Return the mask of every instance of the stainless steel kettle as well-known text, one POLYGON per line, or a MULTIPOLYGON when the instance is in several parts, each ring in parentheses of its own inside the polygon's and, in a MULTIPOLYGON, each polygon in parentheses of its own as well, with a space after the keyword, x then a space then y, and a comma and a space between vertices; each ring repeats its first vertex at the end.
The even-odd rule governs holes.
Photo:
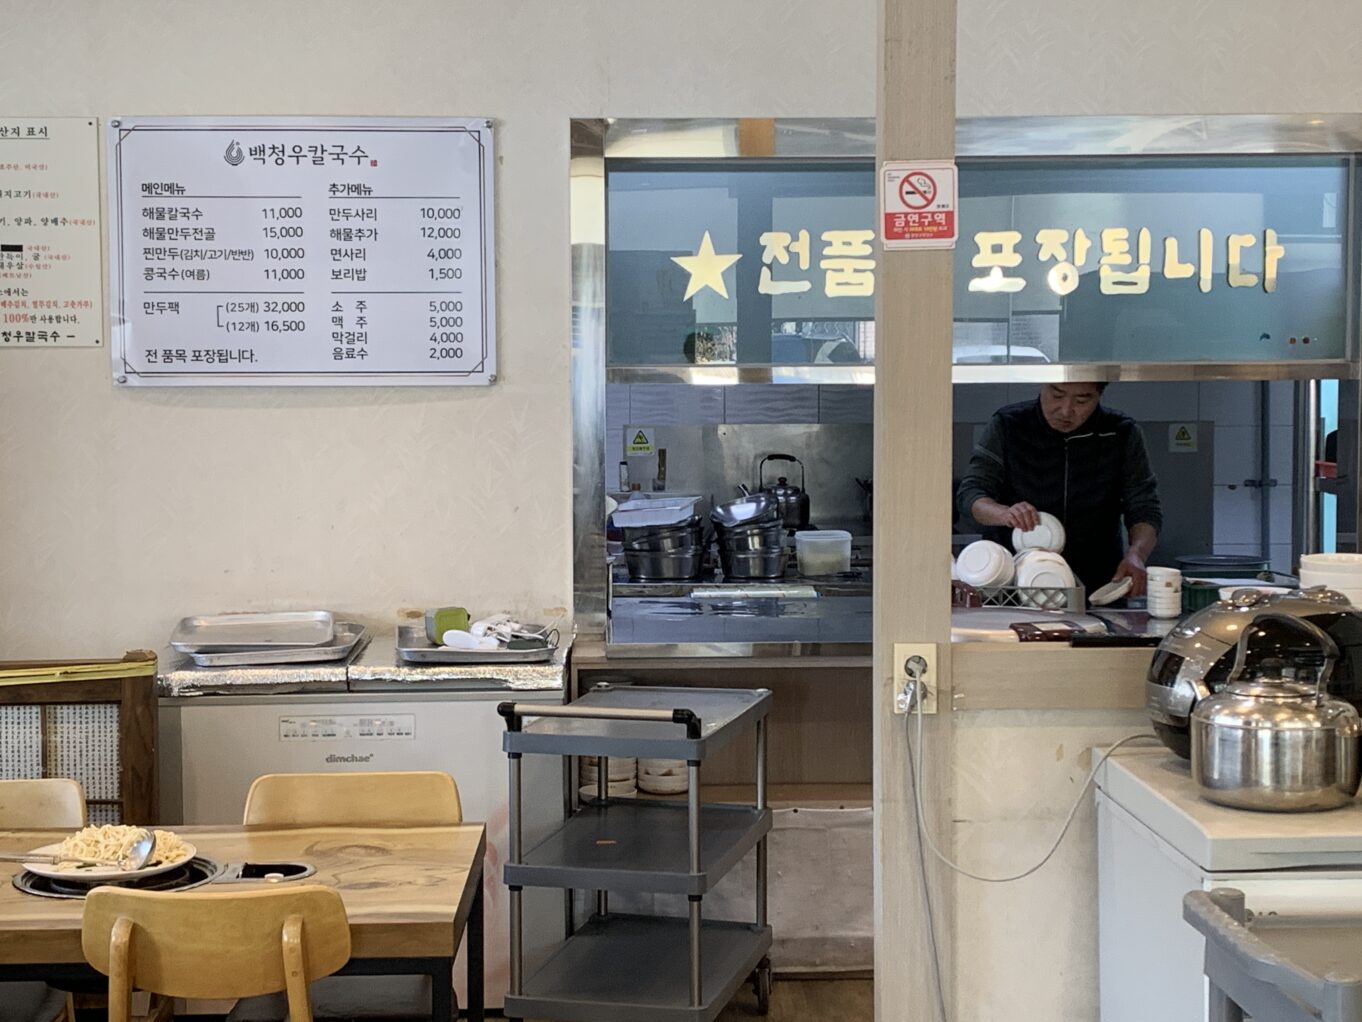
POLYGON ((758 484, 761 491, 773 497, 779 505, 784 524, 787 529, 796 529, 808 527, 810 520, 810 498, 804 487, 806 482, 804 464, 796 457, 786 454, 770 454, 763 458, 759 465, 758 484), (764 476, 764 467, 769 461, 790 462, 798 465, 800 470, 800 486, 789 484, 787 476, 779 476, 774 484, 767 485, 764 476))
POLYGON ((1362 718, 1351 704, 1325 695, 1325 685, 1339 657, 1338 647, 1327 633, 1310 621, 1284 613, 1263 612, 1241 629, 1232 681, 1222 692, 1198 703, 1191 715, 1192 773, 1206 799, 1235 808, 1284 812, 1316 811, 1341 807, 1356 797, 1362 775, 1359 758, 1362 718), (1253 678, 1244 678, 1253 640, 1283 628, 1299 632, 1306 641, 1297 647, 1291 664, 1297 677, 1286 678, 1287 662, 1281 658, 1259 661, 1253 678), (1300 682, 1299 675, 1315 669, 1314 684, 1300 682))

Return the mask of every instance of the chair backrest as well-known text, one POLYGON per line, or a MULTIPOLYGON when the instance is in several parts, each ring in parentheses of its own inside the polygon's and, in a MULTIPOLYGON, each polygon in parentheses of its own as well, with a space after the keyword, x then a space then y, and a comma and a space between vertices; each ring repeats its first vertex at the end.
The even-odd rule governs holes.
POLYGON ((240 998, 287 991, 291 1022, 311 1022, 307 983, 339 970, 351 956, 350 932, 343 902, 336 890, 320 885, 286 885, 270 889, 221 893, 140 891, 97 886, 85 899, 81 943, 87 962, 109 978, 109 1022, 128 1022, 132 988, 175 997, 202 999, 240 998))
POLYGON ((450 774, 438 772, 360 772, 354 773, 270 774, 256 778, 247 795, 243 823, 248 826, 305 827, 352 826, 383 827, 453 826, 462 823, 462 810, 457 786, 450 774))
POLYGON ((83 828, 87 822, 86 800, 81 785, 75 780, 62 778, 0 780, 0 828, 10 829, 83 828))

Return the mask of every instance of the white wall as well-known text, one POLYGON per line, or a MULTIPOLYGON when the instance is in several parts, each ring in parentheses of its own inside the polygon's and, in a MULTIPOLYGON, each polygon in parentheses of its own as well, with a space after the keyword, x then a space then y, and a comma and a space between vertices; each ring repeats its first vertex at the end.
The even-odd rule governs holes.
MULTIPOLYGON (((0 362, 0 658, 93 654, 161 644, 177 615, 217 609, 322 604, 385 621, 396 606, 444 601, 535 609, 566 605, 570 597, 571 444, 569 402, 568 119, 574 116, 867 116, 874 111, 875 4, 868 0, 490 2, 486 0, 154 2, 150 0, 6 0, 0 8, 0 114, 453 114, 493 116, 498 122, 500 384, 489 390, 113 392, 105 351, 7 352, 0 362)), ((959 115, 1354 111, 1362 109, 1362 38, 1354 0, 1323 0, 1284 7, 1273 0, 1047 0, 960 0, 959 115)), ((961 890, 959 1017, 1095 1018, 1095 921, 1090 878, 1074 884, 1060 866, 1025 891, 961 890), (1049 909, 1005 940, 996 923, 1024 910, 1021 895, 1049 909)), ((1044 826, 999 825, 986 865, 1003 870, 1028 861, 1048 842, 1044 826)), ((977 820, 1003 819, 1005 791, 986 806, 966 792, 995 792, 987 779, 961 791, 977 820)), ((1074 720, 1063 740, 1070 749, 1111 735, 1113 727, 1074 720)), ((1064 776, 1050 778, 1039 803, 1060 804, 1072 793, 1072 769, 1056 754, 1064 776)))
MULTIPOLYGON (((415 0, 385 3, 255 0, 213 4, 138 0, 4 0, 0 113, 111 116, 122 114, 477 114, 498 120, 500 383, 490 390, 178 390, 114 393, 104 350, 5 352, 0 368, 0 656, 83 655, 160 644, 177 615, 216 609, 325 604, 381 622, 399 605, 459 601, 539 612, 570 600, 569 280, 566 165, 569 117, 578 116, 868 115, 874 107, 875 5, 871 0, 694 0, 690 3, 415 0)), ((1270 0, 1125 4, 1109 0, 960 0, 960 115, 1351 110, 1362 108, 1362 40, 1353 3, 1327 0, 1283 10, 1270 0)))
POLYGON ((61 115, 178 114, 481 115, 497 120, 499 383, 490 389, 238 390, 114 391, 105 350, 9 351, 0 356, 0 658, 106 654, 137 646, 160 647, 178 615, 224 609, 325 605, 384 623, 398 606, 449 602, 541 612, 571 603, 571 444, 569 386, 568 124, 572 116, 866 115, 874 109, 874 6, 868 2, 590 2, 199 2, 7 0, 0 7, 0 113, 61 115))

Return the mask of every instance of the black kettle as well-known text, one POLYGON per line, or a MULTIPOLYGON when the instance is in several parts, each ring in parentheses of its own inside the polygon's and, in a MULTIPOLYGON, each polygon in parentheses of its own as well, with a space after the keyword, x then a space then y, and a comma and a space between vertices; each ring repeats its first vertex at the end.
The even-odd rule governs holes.
POLYGON ((763 458, 759 466, 759 486, 762 491, 775 499, 779 507, 783 523, 787 529, 805 529, 810 523, 810 499, 804 487, 805 471, 802 462, 796 457, 786 454, 770 454, 763 458), (764 476, 764 466, 771 461, 792 462, 800 467, 800 486, 791 485, 786 476, 779 476, 774 484, 767 485, 764 476))

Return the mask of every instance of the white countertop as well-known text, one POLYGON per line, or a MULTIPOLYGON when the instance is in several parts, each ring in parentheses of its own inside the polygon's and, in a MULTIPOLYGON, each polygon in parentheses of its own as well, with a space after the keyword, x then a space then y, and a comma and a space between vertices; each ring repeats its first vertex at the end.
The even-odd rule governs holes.
POLYGON ((1162 748, 1119 749, 1098 773, 1099 796, 1110 799, 1198 866, 1208 871, 1266 870, 1306 866, 1362 866, 1362 800, 1335 811, 1307 813, 1274 813, 1237 810, 1215 805, 1202 798, 1191 775, 1190 764, 1162 748))

